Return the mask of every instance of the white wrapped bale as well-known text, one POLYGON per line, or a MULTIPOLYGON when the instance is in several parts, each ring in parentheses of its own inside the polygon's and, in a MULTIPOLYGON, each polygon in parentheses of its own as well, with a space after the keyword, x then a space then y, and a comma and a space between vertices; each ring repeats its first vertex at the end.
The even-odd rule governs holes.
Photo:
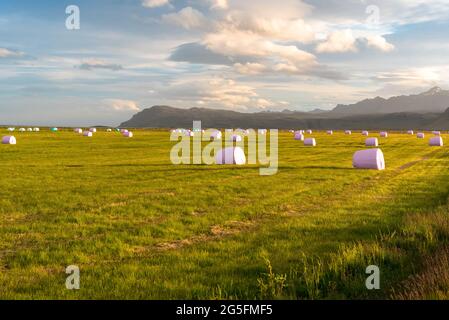
POLYGON ((304 145, 307 146, 311 146, 315 147, 317 144, 315 138, 306 138, 304 141, 304 145))
POLYGON ((352 135, 352 131, 350 130, 345 130, 345 134, 348 135, 352 135))
POLYGON ((132 138, 133 136, 133 132, 129 131, 128 131, 124 133, 123 132, 123 136, 127 138, 132 138))
POLYGON ((369 136, 369 132, 365 130, 363 132, 362 130, 362 135, 365 136, 369 136))
POLYGON ((74 132, 78 134, 82 134, 83 132, 84 131, 80 128, 76 128, 75 130, 74 128, 74 132))
POLYGON ((93 132, 89 131, 84 131, 83 136, 88 137, 92 137, 93 136, 93 132))
POLYGON ((380 132, 380 136, 383 138, 387 138, 388 137, 388 133, 389 132, 384 131, 380 132))
POLYGON ((16 142, 16 138, 13 136, 4 136, 2 139, 2 144, 7 144, 14 145, 18 142, 16 142))
POLYGON ((366 150, 357 151, 353 156, 353 168, 364 169, 385 170, 385 162, 383 152, 379 149, 370 149, 366 150))
POLYGON ((377 147, 379 145, 378 140, 377 138, 367 138, 365 142, 365 145, 368 146, 373 147, 377 147))
POLYGON ((436 137, 432 137, 429 141, 429 145, 432 146, 442 146, 444 145, 442 137, 438 136, 436 137))
POLYGON ((246 164, 246 157, 244 152, 242 148, 238 147, 227 147, 229 148, 222 149, 218 151, 215 158, 216 158, 216 164, 221 165, 225 164, 228 165, 242 165, 246 164))

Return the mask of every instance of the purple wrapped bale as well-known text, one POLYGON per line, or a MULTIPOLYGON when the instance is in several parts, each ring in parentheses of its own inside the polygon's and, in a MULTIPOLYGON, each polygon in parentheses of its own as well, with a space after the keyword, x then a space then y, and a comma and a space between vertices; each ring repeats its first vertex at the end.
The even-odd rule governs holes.
POLYGON ((413 130, 409 130, 406 132, 410 135, 413 135, 414 133, 414 131, 413 130))
POLYGON ((332 130, 328 130, 327 133, 329 135, 333 135, 333 131, 332 130))
POLYGON ((76 128, 75 130, 74 128, 74 132, 80 134, 84 133, 82 132, 84 131, 80 128, 76 128))
POLYGON ((242 136, 235 134, 231 136, 230 141, 237 142, 241 142, 243 140, 242 137, 242 136))
POLYGON ((352 135, 352 131, 350 130, 346 130, 345 133, 347 135, 352 135))
POLYGON ((221 149, 216 155, 216 164, 223 165, 221 164, 238 165, 242 165, 246 164, 246 157, 244 152, 242 148, 238 147, 227 147, 229 148, 221 149))
POLYGON ((441 134, 441 132, 439 131, 433 131, 433 134, 437 136, 440 136, 441 134))
POLYGON ((90 128, 89 131, 93 133, 96 133, 97 131, 97 129, 95 128, 90 128))
POLYGON ((123 136, 128 138, 132 138, 133 137, 133 133, 130 131, 128 131, 124 133, 123 136))
POLYGON ((364 169, 385 170, 385 162, 383 153, 380 149, 376 148, 377 149, 372 149, 357 151, 353 156, 353 168, 364 169))
POLYGON ((388 132, 382 131, 381 133, 380 131, 380 136, 383 138, 387 138, 388 136, 388 132))
POLYGON ((432 146, 442 146, 444 145, 442 137, 438 136, 436 137, 432 137, 429 141, 429 145, 432 146))
POLYGON ((212 132, 210 136, 210 140, 212 141, 217 140, 221 140, 222 136, 222 135, 221 131, 215 130, 217 131, 212 132))
POLYGON ((376 147, 379 145, 378 140, 377 138, 367 138, 365 142, 366 147, 367 146, 376 147))
POLYGON ((307 146, 314 146, 312 147, 316 146, 316 142, 315 138, 308 138, 304 140, 304 145, 307 146))
POLYGON ((93 135, 94 134, 90 131, 84 131, 83 136, 88 137, 92 137, 93 135))
POLYGON ((417 138, 420 139, 424 139, 425 138, 425 134, 421 132, 417 134, 417 138))
POLYGON ((369 132, 367 131, 362 131, 362 135, 365 136, 369 136, 369 132))
POLYGON ((13 136, 4 136, 2 139, 2 144, 6 144, 15 145, 16 143, 16 138, 13 136))
POLYGON ((304 141, 305 137, 304 138, 304 134, 299 131, 295 132, 295 134, 294 139, 300 141, 304 141))

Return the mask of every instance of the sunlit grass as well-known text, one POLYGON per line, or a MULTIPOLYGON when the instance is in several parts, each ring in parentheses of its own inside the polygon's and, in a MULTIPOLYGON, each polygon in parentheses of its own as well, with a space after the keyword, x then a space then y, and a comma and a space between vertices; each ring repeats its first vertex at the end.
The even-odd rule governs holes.
MULTIPOLYGON (((353 170, 351 164, 353 152, 363 149, 364 138, 358 132, 349 137, 339 132, 331 136, 321 133, 314 134, 319 145, 315 148, 304 147, 288 133, 281 133, 279 144, 279 173, 273 176, 259 176, 259 166, 235 166, 172 165, 169 160, 170 142, 168 132, 136 130, 134 138, 128 139, 115 132, 99 132, 90 139, 70 132, 14 133, 19 143, 15 146, 0 145, 0 298, 78 299, 99 298, 151 299, 196 298, 283 298, 294 299, 407 297, 402 291, 411 285, 406 280, 409 275, 426 272, 426 261, 448 244, 449 227, 437 220, 446 221, 449 190, 448 152, 446 147, 432 148, 414 136, 397 133, 379 141, 386 157, 387 171, 353 170), (382 272, 381 291, 368 291, 365 286, 365 268, 370 264, 378 264, 382 272), (65 267, 74 264, 81 268, 81 290, 71 292, 65 288, 65 267)), ((432 293, 422 289, 423 297, 432 297, 432 293)), ((439 290, 437 297, 444 297, 444 288, 439 290)))

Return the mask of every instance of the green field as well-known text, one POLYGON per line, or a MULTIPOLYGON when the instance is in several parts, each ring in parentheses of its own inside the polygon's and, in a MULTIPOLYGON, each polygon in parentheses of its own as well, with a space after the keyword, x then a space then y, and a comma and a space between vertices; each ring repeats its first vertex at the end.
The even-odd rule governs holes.
POLYGON ((323 133, 314 134, 318 143, 317 148, 308 148, 293 139, 291 133, 281 132, 279 140, 279 173, 272 176, 259 176, 259 166, 239 166, 171 165, 168 152, 175 143, 170 142, 168 131, 134 130, 134 138, 128 139, 115 132, 98 132, 91 138, 82 137, 68 130, 55 133, 44 130, 39 133, 15 133, 18 145, 0 145, 0 299, 364 299, 412 299, 449 298, 449 206, 449 148, 428 147, 427 141, 409 135, 397 133, 379 141, 386 158, 387 171, 352 170, 352 153, 364 148, 364 138, 358 132, 349 137, 340 132, 330 136, 323 133), (381 268, 381 289, 369 291, 365 286, 365 268, 373 263, 381 268), (81 290, 66 290, 65 267, 76 264, 81 269, 81 290))

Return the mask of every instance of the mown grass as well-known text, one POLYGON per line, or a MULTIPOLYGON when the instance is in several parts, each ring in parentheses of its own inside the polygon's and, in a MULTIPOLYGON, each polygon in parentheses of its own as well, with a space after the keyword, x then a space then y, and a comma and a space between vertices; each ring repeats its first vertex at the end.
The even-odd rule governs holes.
POLYGON ((0 298, 7 299, 177 299, 387 299, 449 298, 448 274, 442 274, 441 282, 434 271, 445 269, 437 266, 447 261, 449 228, 447 220, 449 189, 448 148, 430 148, 425 140, 398 133, 379 141, 386 157, 387 170, 381 172, 351 169, 352 153, 363 148, 364 139, 358 132, 349 137, 339 133, 330 136, 320 133, 314 134, 318 141, 317 148, 308 148, 293 140, 291 133, 281 132, 279 144, 279 173, 273 176, 259 176, 259 166, 236 166, 171 165, 168 153, 174 144, 166 131, 136 130, 134 139, 126 139, 115 133, 99 132, 92 138, 81 137, 69 131, 16 134, 18 146, 0 146, 0 298), (370 291, 365 288, 365 268, 372 263, 381 268, 381 289, 370 291), (65 268, 69 265, 78 265, 81 271, 81 290, 72 291, 65 288, 65 268))

